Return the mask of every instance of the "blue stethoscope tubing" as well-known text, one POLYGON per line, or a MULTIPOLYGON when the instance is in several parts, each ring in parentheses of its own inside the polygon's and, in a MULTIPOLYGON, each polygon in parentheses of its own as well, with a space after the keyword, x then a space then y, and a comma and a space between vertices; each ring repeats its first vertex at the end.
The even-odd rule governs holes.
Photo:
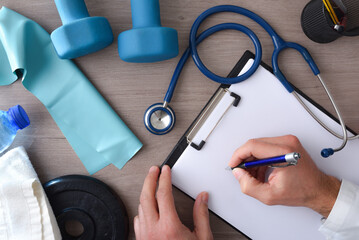
MULTIPOLYGON (((174 111, 167 106, 170 103, 181 72, 186 61, 190 55, 201 72, 210 79, 219 83, 228 85, 238 83, 247 79, 256 71, 260 64, 262 56, 262 50, 260 42, 257 36, 248 28, 240 24, 234 23, 225 23, 216 25, 204 31, 197 37, 199 27, 206 18, 216 13, 223 12, 231 12, 243 15, 255 21, 267 31, 273 41, 274 49, 272 56, 272 66, 274 74, 286 89, 290 93, 294 93, 298 100, 306 109, 323 127, 334 135, 343 139, 342 145, 336 149, 328 148, 322 150, 322 156, 327 157, 344 148, 348 138, 344 123, 338 110, 329 92, 320 76, 320 71, 309 53, 304 47, 296 43, 284 41, 264 19, 249 10, 241 7, 230 5, 220 5, 211 8, 202 13, 195 21, 190 31, 189 46, 183 54, 177 65, 173 75, 163 103, 157 103, 157 108, 163 108, 163 111, 174 111), (338 135, 318 119, 296 94, 293 87, 287 80, 281 71, 278 64, 278 58, 280 51, 289 48, 297 50, 303 57, 310 67, 314 75, 317 76, 327 93, 336 111, 342 126, 343 136, 338 135), (221 77, 208 70, 199 57, 196 46, 202 42, 206 38, 212 34, 222 30, 229 30, 227 29, 237 30, 246 34, 253 42, 255 49, 255 57, 254 62, 249 70, 245 73, 239 76, 232 78, 221 77)), ((150 132, 161 135, 168 132, 173 128, 166 128, 164 133, 161 129, 156 130, 151 126, 147 126, 151 124, 150 117, 151 114, 146 113, 144 119, 147 128, 153 130, 150 132)), ((174 113, 169 116, 175 118, 174 113)), ((355 136, 348 139, 352 139, 359 136, 355 136)), ((174 118, 170 120, 174 123, 174 118)))
MULTIPOLYGON (((190 47, 186 49, 177 65, 173 75, 168 89, 165 96, 164 101, 168 103, 171 101, 178 79, 186 61, 191 54, 194 61, 197 66, 205 76, 212 80, 222 84, 228 84, 228 85, 241 82, 249 78, 257 69, 260 64, 262 56, 262 48, 259 40, 252 30, 242 25, 234 23, 224 23, 222 24, 216 25, 208 29, 201 33, 198 37, 194 39, 194 43, 190 43, 190 47), (240 76, 232 78, 228 78, 219 76, 213 73, 206 68, 199 57, 196 47, 198 45, 206 38, 216 32, 223 30, 230 30, 228 29, 236 30, 240 31, 246 34, 252 41, 254 45, 256 54, 254 62, 251 68, 247 72, 240 76)), ((190 37, 192 35, 193 26, 192 28, 190 37)), ((196 33, 193 35, 196 36, 196 33)))
POLYGON ((216 13, 223 12, 231 12, 240 14, 248 17, 256 22, 266 30, 271 37, 274 45, 274 51, 272 57, 272 63, 273 71, 276 76, 284 86, 290 93, 294 91, 293 88, 279 69, 278 60, 279 53, 284 49, 288 48, 292 48, 300 52, 311 68, 315 76, 321 73, 307 50, 300 45, 292 42, 285 42, 264 19, 249 10, 237 6, 229 5, 219 5, 211 8, 202 13, 195 21, 191 29, 190 34, 189 46, 182 56, 175 70, 165 97, 164 101, 168 103, 170 102, 180 74, 185 63, 190 54, 191 54, 196 65, 202 73, 210 79, 222 84, 229 84, 227 85, 238 83, 247 79, 256 71, 261 61, 262 55, 262 50, 260 42, 256 35, 248 28, 240 24, 234 23, 225 23, 214 26, 206 30, 197 37, 197 33, 200 25, 207 17, 216 13), (196 46, 203 40, 212 34, 221 30, 227 30, 229 29, 237 30, 246 34, 252 41, 255 47, 256 56, 253 65, 245 74, 232 78, 221 77, 213 73, 204 65, 199 56, 196 46))

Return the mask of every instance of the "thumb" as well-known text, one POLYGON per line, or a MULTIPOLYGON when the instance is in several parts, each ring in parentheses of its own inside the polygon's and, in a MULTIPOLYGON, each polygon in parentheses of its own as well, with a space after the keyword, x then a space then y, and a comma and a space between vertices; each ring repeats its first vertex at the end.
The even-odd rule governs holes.
POLYGON ((209 221, 208 200, 209 196, 207 192, 201 192, 197 197, 194 206, 193 212, 194 224, 195 228, 194 231, 198 238, 198 239, 202 240, 207 239, 213 239, 212 233, 210 227, 209 221))
POLYGON ((269 197, 270 193, 270 188, 269 184, 265 182, 265 183, 261 182, 250 174, 250 173, 243 169, 239 168, 235 168, 232 172, 239 183, 241 188, 241 191, 245 194, 255 198, 259 200, 260 201, 265 202, 268 197, 269 197))

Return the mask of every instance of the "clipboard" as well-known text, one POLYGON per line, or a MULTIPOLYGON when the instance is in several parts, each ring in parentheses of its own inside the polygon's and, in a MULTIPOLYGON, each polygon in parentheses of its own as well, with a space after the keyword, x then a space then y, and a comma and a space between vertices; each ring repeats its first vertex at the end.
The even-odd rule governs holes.
MULTIPOLYGON (((340 179, 344 178, 359 185, 359 177, 355 169, 359 169, 359 160, 350 156, 359 156, 359 139, 349 141, 345 149, 324 160, 319 154, 322 148, 340 145, 341 140, 334 137, 319 125, 306 111, 294 97, 280 83, 272 73, 271 68, 263 62, 257 71, 246 81, 232 85, 221 85, 214 94, 185 133, 180 139, 163 164, 169 165, 172 170, 172 184, 187 195, 194 199, 200 191, 208 191, 210 196, 209 210, 240 232, 249 238, 256 239, 326 239, 318 230, 321 224, 321 216, 310 209, 302 207, 268 206, 255 199, 241 193, 240 186, 230 171, 225 170, 227 164, 235 149, 251 138, 279 136, 289 134, 296 135, 321 170, 340 179), (280 111, 286 111, 283 117, 278 117, 280 111)), ((294 87, 301 98, 319 118, 340 133, 341 129, 337 119, 303 93, 294 87)), ((227 77, 234 77, 250 68, 254 58, 253 53, 247 50, 227 77)), ((349 136, 356 133, 348 128, 349 136)))

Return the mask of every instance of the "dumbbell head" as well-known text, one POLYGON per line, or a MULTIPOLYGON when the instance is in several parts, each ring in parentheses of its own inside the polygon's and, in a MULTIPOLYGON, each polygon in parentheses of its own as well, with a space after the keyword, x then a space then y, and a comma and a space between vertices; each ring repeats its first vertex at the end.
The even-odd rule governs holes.
POLYGON ((87 10, 84 0, 55 0, 56 5, 62 21, 63 25, 51 33, 51 39, 59 57, 63 59, 70 59, 86 55, 102 49, 109 45, 113 42, 113 37, 112 30, 109 23, 105 17, 90 17, 87 10))
POLYGON ((118 37, 118 49, 120 58, 127 62, 153 62, 160 61, 172 58, 178 56, 178 38, 177 31, 174 29, 161 26, 160 19, 159 3, 158 0, 131 0, 131 4, 133 29, 121 33, 118 37))
POLYGON ((133 29, 124 32, 120 34, 118 39, 119 53, 121 59, 128 62, 153 62, 165 60, 178 56, 178 41, 177 32, 175 29, 163 27, 151 27, 153 28, 133 29))

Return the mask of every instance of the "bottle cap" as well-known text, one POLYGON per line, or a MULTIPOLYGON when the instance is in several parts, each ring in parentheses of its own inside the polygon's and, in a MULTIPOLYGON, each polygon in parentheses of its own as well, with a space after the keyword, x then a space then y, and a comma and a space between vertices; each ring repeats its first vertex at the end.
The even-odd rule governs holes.
POLYGON ((30 121, 28 116, 25 111, 20 105, 18 105, 11 107, 8 111, 8 112, 20 129, 22 129, 30 125, 30 121))

